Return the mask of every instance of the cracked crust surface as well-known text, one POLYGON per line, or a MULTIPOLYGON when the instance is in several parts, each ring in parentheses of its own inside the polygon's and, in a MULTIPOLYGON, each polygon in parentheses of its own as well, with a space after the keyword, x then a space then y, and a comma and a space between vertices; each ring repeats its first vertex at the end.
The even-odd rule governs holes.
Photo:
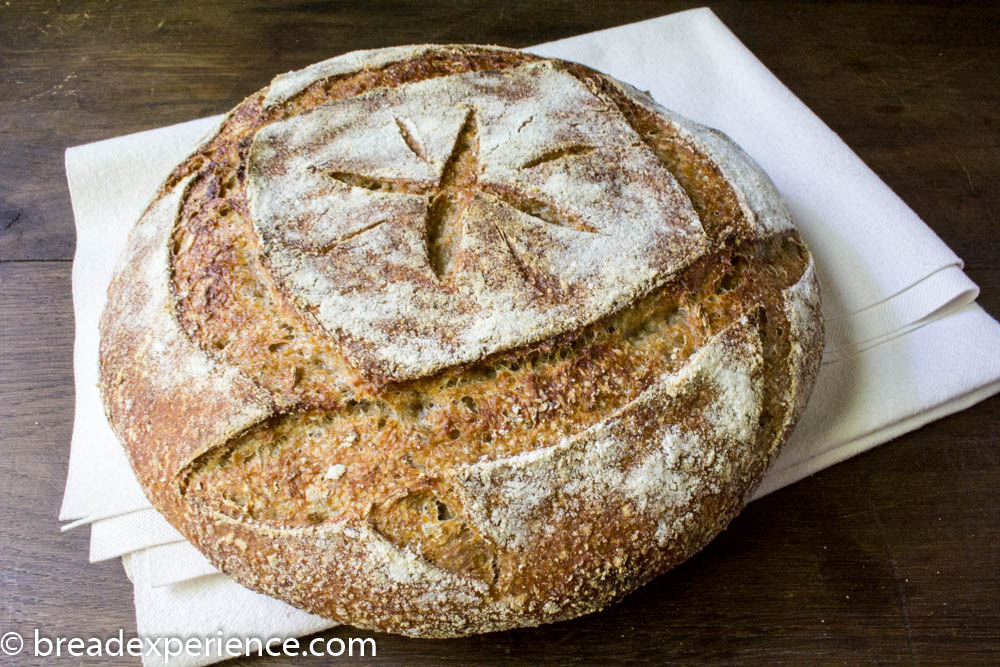
POLYGON ((454 636, 562 620, 601 608, 701 549, 742 508, 804 408, 821 356, 822 326, 813 263, 768 177, 725 136, 661 109, 646 94, 584 67, 496 47, 424 45, 353 53, 278 78, 230 112, 217 134, 177 167, 133 231, 101 321, 101 386, 108 414, 152 503, 220 568, 248 586, 340 622, 416 636, 454 636))

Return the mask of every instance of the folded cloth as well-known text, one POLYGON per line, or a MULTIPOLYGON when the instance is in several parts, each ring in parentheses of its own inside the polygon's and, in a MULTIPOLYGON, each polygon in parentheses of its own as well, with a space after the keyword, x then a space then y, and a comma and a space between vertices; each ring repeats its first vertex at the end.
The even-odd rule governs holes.
MULTIPOLYGON (((650 91, 661 104, 731 135, 767 170, 790 205, 796 223, 817 260, 828 327, 827 350, 816 389, 800 425, 757 493, 767 493, 933 419, 963 408, 1000 389, 1000 326, 972 302, 979 291, 961 271, 961 260, 816 117, 762 65, 708 9, 699 9, 542 45, 531 51, 582 62, 650 91)), ((66 491, 60 518, 75 525, 95 521, 91 556, 103 557, 139 549, 123 559, 135 582, 139 634, 204 634, 222 627, 235 636, 258 630, 289 636, 326 627, 313 617, 269 598, 252 594, 222 575, 213 575, 187 544, 149 519, 151 511, 103 414, 97 389, 97 323, 111 273, 128 231, 165 175, 219 121, 217 117, 69 149, 66 164, 78 233, 73 283, 77 328, 75 359, 77 406, 66 491)), ((171 664, 206 664, 212 660, 174 658, 171 664)))
POLYGON ((203 554, 187 541, 183 541, 159 545, 143 550, 147 554, 150 565, 149 583, 154 588, 191 580, 210 575, 218 575, 219 571, 203 554))
POLYGON ((91 522, 90 561, 97 562, 121 556, 130 552, 159 545, 166 545, 184 541, 184 537, 155 509, 149 508, 97 520, 91 522))
MULTIPOLYGON (((190 581, 167 587, 152 587, 150 580, 152 568, 145 551, 140 551, 127 555, 126 566, 134 585, 137 623, 141 637, 211 638, 257 638, 263 642, 271 638, 283 638, 314 633, 333 626, 328 620, 302 611, 273 598, 248 590, 220 574, 208 579, 215 580, 207 585, 204 580, 190 581)), ((143 655, 143 665, 170 665, 178 667, 208 664, 236 656, 230 655, 143 655)))

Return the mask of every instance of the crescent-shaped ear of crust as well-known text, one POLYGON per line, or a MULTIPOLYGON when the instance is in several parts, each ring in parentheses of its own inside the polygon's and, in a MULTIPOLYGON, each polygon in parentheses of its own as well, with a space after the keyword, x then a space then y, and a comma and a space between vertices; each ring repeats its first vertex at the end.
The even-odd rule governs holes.
MULTIPOLYGON (((578 67, 570 67, 574 73, 608 96, 633 123, 643 123, 644 116, 655 119, 650 123, 670 125, 669 152, 691 162, 695 169, 717 170, 735 198, 743 215, 737 225, 743 228, 739 235, 747 239, 763 239, 794 230, 789 209, 768 175, 739 145, 723 132, 696 122, 660 105, 647 93, 628 84, 606 76, 594 78, 592 71, 578 67)), ((696 172, 687 175, 691 180, 683 184, 690 196, 694 194, 692 186, 704 187, 709 179, 696 172)), ((655 145, 656 139, 647 132, 640 132, 658 155, 669 163, 671 157, 655 145)), ((684 173, 674 173, 683 180, 684 173)), ((737 231, 728 226, 727 232, 737 231)))
POLYGON ((177 321, 170 286, 170 235, 192 178, 188 177, 160 195, 135 225, 108 293, 108 305, 101 317, 100 376, 106 413, 152 503, 162 509, 177 505, 176 477, 191 460, 272 414, 270 398, 238 370, 216 362, 190 340, 177 321))
POLYGON ((778 437, 773 445, 775 450, 787 440, 805 409, 820 369, 823 348, 824 322, 820 308, 819 285, 814 260, 810 255, 805 269, 797 282, 782 292, 784 314, 789 328, 788 374, 790 379, 785 401, 788 408, 778 437))
POLYGON ((707 155, 720 171, 726 181, 730 183, 750 228, 749 238, 761 239, 794 230, 789 209, 770 177, 742 147, 721 131, 700 124, 683 117, 654 103, 656 110, 671 121, 678 129, 678 133, 693 144, 697 149, 707 155))

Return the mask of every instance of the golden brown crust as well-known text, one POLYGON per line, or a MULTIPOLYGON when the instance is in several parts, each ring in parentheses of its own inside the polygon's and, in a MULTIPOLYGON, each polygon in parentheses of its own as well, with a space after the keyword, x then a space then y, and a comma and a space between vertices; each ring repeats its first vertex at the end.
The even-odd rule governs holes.
POLYGON ((815 380, 823 340, 817 286, 810 258, 767 177, 725 137, 659 108, 640 92, 586 68, 495 47, 423 46, 351 54, 279 78, 232 111, 217 134, 176 169, 135 229, 102 318, 101 377, 107 412, 152 503, 216 564, 242 583, 341 622, 418 636, 452 636, 555 621, 598 609, 696 552, 737 514, 793 427, 815 380), (566 252, 600 259, 575 283, 558 275, 566 252), (447 96, 459 96, 436 124, 419 113, 447 96), (592 187, 612 188, 615 200, 582 205, 592 187), (347 318, 340 309, 356 301, 380 315, 347 318), (397 302, 405 292, 420 315, 413 324, 397 302), (419 246, 407 247, 410 219, 424 228, 419 246), (590 111, 567 117, 559 108, 565 98, 590 111), (476 338, 466 332, 485 318, 497 326, 476 338), (323 177, 291 200, 286 196, 315 173, 323 177), (524 145, 497 140, 528 127, 524 145), (366 246, 384 227, 391 246, 366 246))

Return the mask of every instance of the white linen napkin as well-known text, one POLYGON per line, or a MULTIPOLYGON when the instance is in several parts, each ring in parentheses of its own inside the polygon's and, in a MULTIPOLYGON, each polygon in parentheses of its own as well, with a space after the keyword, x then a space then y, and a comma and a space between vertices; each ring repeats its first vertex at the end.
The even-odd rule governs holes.
MULTIPOLYGON (((961 271, 961 260, 834 134, 766 69, 708 9, 698 9, 542 45, 528 50, 582 62, 646 89, 663 105, 729 134, 766 169, 792 208, 793 218, 817 259, 828 329, 823 369, 803 420, 765 480, 757 497, 944 415, 971 405, 1000 389, 1000 325, 972 303, 979 290, 961 271)), ((219 574, 150 507, 104 417, 96 387, 97 324, 111 272, 128 231, 165 175, 219 121, 216 117, 68 149, 66 167, 79 237, 72 280, 77 327, 75 359, 77 406, 66 491, 60 518, 74 525, 92 522, 91 556, 94 560, 122 555, 135 580, 137 616, 140 634, 214 633, 221 610, 252 614, 254 628, 289 636, 317 630, 316 618, 246 590, 219 574)), ((237 622, 225 628, 238 636, 248 630, 237 622)))

